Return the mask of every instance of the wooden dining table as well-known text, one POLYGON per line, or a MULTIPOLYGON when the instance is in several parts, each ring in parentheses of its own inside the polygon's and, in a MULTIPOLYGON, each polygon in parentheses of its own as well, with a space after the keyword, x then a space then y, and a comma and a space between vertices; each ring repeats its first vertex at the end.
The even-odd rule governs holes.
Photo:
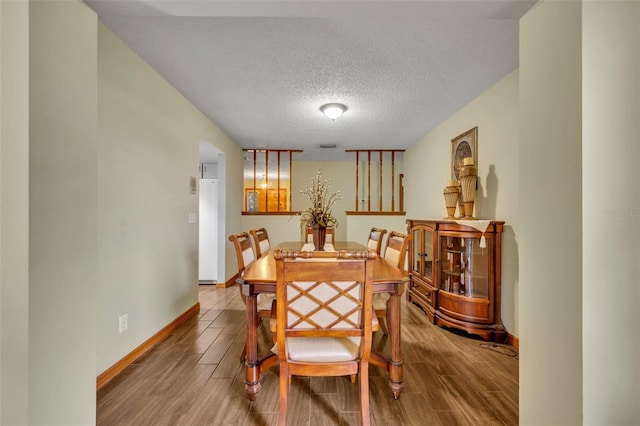
MULTIPOLYGON (((245 390, 250 400, 255 400, 261 388, 260 379, 261 374, 278 363, 278 356, 270 352, 259 359, 257 327, 260 321, 257 311, 257 295, 261 293, 276 293, 276 267, 272 249, 248 266, 238 281, 242 287, 242 292, 246 299, 246 345, 245 368, 245 390)), ((387 304, 387 318, 389 334, 390 352, 386 353, 372 351, 370 363, 380 367, 388 372, 388 384, 395 398, 398 398, 403 388, 403 363, 401 351, 401 317, 400 298, 403 292, 405 277, 401 271, 382 257, 378 256, 374 261, 373 282, 373 292, 391 294, 387 304)), ((345 242, 335 241, 334 250, 359 250, 366 249, 365 245, 355 242, 345 242)), ((303 243, 295 241, 278 244, 275 248, 290 250, 301 250, 303 243)))

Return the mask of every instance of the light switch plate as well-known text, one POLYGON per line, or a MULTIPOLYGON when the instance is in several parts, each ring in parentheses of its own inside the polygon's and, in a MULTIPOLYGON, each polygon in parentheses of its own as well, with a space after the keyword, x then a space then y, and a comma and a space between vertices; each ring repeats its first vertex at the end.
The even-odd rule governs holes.
POLYGON ((189 224, 193 224, 197 223, 197 214, 193 212, 190 212, 188 218, 188 222, 189 224))

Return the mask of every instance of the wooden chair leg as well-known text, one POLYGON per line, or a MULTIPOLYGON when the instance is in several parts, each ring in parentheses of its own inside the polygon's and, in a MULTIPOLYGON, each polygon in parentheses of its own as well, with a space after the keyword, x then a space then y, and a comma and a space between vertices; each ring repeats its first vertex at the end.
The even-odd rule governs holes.
POLYGON ((279 387, 279 407, 278 426, 286 426, 287 422, 288 389, 291 376, 289 375, 287 366, 283 363, 280 364, 279 387))
POLYGON ((357 375, 350 375, 350 379, 352 384, 355 384, 357 380, 357 375))
POLYGON ((369 395, 369 380, 368 371, 369 367, 368 363, 361 363, 360 367, 359 382, 360 402, 360 406, 361 424, 364 426, 370 426, 370 418, 369 395))

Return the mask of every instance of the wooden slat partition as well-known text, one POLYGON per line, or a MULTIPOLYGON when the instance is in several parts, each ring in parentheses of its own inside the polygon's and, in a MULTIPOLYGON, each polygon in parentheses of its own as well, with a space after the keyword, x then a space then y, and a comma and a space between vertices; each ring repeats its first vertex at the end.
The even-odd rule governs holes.
POLYGON ((281 166, 280 160, 281 160, 280 156, 281 152, 278 152, 277 155, 277 203, 278 207, 277 211, 280 211, 281 202, 280 197, 281 199, 280 190, 280 178, 281 180, 280 171, 280 164, 281 166))
POLYGON ((356 175, 355 202, 355 211, 359 210, 359 158, 359 152, 356 152, 356 175))
POLYGON ((268 184, 269 172, 268 174, 269 168, 269 153, 268 149, 265 153, 265 205, 265 209, 268 213, 269 209, 269 197, 268 184))
POLYGON ((391 210, 395 212, 395 151, 392 151, 391 154, 392 179, 391 203, 391 210))
MULTIPOLYGON (((292 184, 293 168, 293 164, 292 159, 293 151, 289 151, 289 167, 290 181, 290 185, 292 189, 292 184)), ((289 191, 289 210, 293 209, 292 208, 292 191, 289 191)))
POLYGON ((383 183, 382 178, 383 156, 383 152, 379 152, 379 211, 383 211, 383 199, 382 192, 383 190, 382 185, 383 183))
POLYGON ((403 182, 404 174, 400 174, 399 176, 400 184, 400 210, 403 211, 404 211, 404 189, 403 182))
POLYGON ((367 187, 368 191, 367 198, 367 206, 368 206, 367 210, 371 212, 371 151, 368 151, 367 173, 367 187))
POLYGON ((404 150, 382 149, 384 150, 346 150, 345 152, 356 152, 356 173, 355 204, 355 210, 351 212, 347 211, 346 214, 404 214, 404 193, 402 185, 402 174, 399 175, 400 188, 398 197, 400 206, 399 210, 396 210, 396 198, 395 194, 396 190, 396 167, 395 163, 396 159, 396 153, 405 151, 404 150), (391 164, 391 193, 390 210, 384 210, 383 182, 384 180, 384 155, 387 151, 391 154, 390 162, 391 164), (378 207, 377 211, 372 210, 371 199, 371 169, 372 153, 378 153, 378 164, 379 168, 378 173, 378 188, 379 192, 378 207), (367 197, 367 205, 366 210, 360 210, 360 192, 361 188, 360 177, 360 153, 366 153, 367 169, 362 173, 366 173, 367 197))

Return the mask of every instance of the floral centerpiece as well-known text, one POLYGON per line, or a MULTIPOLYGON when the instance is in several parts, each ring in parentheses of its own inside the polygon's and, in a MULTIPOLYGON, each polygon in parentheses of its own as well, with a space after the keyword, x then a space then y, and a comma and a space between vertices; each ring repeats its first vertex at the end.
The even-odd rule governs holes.
POLYGON ((311 179, 311 186, 306 185, 300 192, 306 194, 311 202, 311 206, 302 212, 301 217, 301 226, 305 227, 310 226, 314 228, 314 244, 317 250, 322 250, 324 243, 324 238, 327 226, 337 226, 337 219, 333 216, 332 211, 334 203, 342 199, 340 191, 329 194, 329 183, 330 179, 322 179, 322 174, 320 170, 311 179), (316 236, 316 230, 318 232, 318 242, 316 236), (319 241, 320 237, 323 241, 319 241))

